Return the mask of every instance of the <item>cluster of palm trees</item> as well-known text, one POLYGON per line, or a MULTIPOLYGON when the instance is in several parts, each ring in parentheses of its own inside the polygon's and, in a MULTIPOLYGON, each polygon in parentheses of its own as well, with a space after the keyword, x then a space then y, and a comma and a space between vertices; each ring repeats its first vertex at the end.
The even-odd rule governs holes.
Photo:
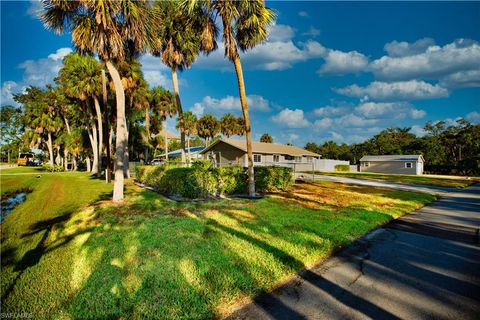
MULTIPOLYGON (((79 53, 97 57, 106 68, 114 90, 116 102, 115 115, 107 114, 115 118, 115 179, 113 201, 123 200, 124 177, 128 156, 128 125, 127 118, 132 111, 126 109, 126 98, 130 99, 129 106, 142 105, 142 90, 130 90, 136 86, 134 73, 139 71, 129 65, 138 55, 147 51, 161 58, 162 62, 171 68, 174 92, 175 106, 179 117, 182 146, 182 162, 185 162, 185 142, 184 117, 178 85, 177 72, 189 67, 201 53, 207 54, 217 48, 216 39, 221 26, 225 55, 234 65, 237 77, 247 143, 249 187, 249 195, 255 195, 250 122, 242 67, 239 52, 252 48, 266 39, 269 25, 273 23, 275 16, 272 10, 266 7, 263 0, 215 0, 203 1, 195 0, 173 1, 144 1, 125 0, 109 1, 103 0, 88 1, 45 0, 42 17, 45 27, 59 33, 70 31, 75 48, 79 53), (126 64, 131 74, 120 71, 126 64)), ((108 112, 108 98, 104 90, 103 96, 103 112, 108 112)), ((97 105, 91 91, 86 90, 83 94, 92 97, 98 123, 97 105)), ((94 91, 97 102, 100 95, 94 91)), ((93 129, 94 120, 89 119, 93 129)), ((99 126, 97 122, 96 129, 100 133, 99 126)), ((167 111, 164 116, 172 114, 167 111)), ((97 143, 101 139, 97 135, 97 143)))

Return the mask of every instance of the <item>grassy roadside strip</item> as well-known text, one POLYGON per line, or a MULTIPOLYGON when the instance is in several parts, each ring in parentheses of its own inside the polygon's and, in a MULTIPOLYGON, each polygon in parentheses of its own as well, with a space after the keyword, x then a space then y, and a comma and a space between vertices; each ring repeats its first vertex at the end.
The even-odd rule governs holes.
POLYGON ((361 179, 383 181, 389 181, 398 183, 430 185, 437 186, 459 188, 464 188, 476 183, 480 182, 480 178, 465 178, 457 177, 459 178, 423 176, 394 174, 387 174, 364 172, 327 172, 315 171, 314 174, 333 176, 361 179))

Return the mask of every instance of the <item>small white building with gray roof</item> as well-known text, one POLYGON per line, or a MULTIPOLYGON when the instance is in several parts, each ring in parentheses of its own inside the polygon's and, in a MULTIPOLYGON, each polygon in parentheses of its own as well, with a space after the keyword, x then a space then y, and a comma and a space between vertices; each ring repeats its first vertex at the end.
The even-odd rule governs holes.
POLYGON ((419 175, 423 174, 424 164, 425 161, 422 155, 379 155, 381 156, 365 155, 360 160, 360 172, 371 172, 393 174, 408 174, 419 175))

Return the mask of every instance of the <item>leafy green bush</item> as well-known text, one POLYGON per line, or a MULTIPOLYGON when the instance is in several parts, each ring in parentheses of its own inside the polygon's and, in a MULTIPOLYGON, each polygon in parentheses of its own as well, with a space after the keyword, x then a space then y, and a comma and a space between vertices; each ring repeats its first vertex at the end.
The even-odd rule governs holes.
POLYGON ((65 171, 65 168, 61 165, 55 165, 47 164, 43 164, 42 169, 49 172, 61 172, 65 171))
POLYGON ((350 171, 350 167, 349 165, 337 164, 339 165, 335 165, 335 171, 344 172, 348 172, 350 171))
POLYGON ((267 166, 263 166, 261 167, 255 167, 254 172, 255 172, 255 176, 256 192, 269 192, 282 190, 286 190, 294 183, 293 169, 285 167, 267 166))
MULTIPOLYGON (((246 169, 238 166, 232 167, 223 167, 217 168, 212 166, 211 162, 206 160, 195 160, 190 168, 186 167, 146 166, 138 166, 135 170, 137 180, 156 189, 160 192, 165 194, 178 196, 186 198, 205 198, 218 195, 227 194, 244 194, 247 190, 247 178, 246 169)), ((293 182, 292 168, 276 167, 256 167, 255 172, 256 184, 258 192, 266 192, 284 190, 291 186, 293 182)))
POLYGON ((222 167, 216 168, 217 186, 219 194, 241 194, 246 193, 247 189, 248 176, 245 168, 238 166, 234 166, 232 167, 222 167))

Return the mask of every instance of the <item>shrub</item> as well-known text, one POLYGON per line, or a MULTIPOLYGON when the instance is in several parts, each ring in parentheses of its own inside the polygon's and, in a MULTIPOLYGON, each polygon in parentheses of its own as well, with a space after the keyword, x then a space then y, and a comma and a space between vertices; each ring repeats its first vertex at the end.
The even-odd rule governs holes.
POLYGON ((348 172, 350 171, 350 167, 349 165, 337 164, 339 165, 335 165, 335 171, 344 172, 348 172))
POLYGON ((248 176, 247 176, 245 168, 238 166, 231 167, 224 167, 216 168, 217 186, 219 194, 239 194, 246 193, 247 189, 248 176))
MULTIPOLYGON (((247 178, 246 169, 238 166, 232 167, 213 167, 210 161, 202 160, 195 160, 190 168, 184 167, 171 168, 164 166, 138 166, 135 170, 137 180, 155 188, 160 192, 165 194, 178 196, 186 198, 206 198, 212 196, 224 194, 242 194, 247 192, 247 178)), ((293 182, 292 168, 276 167, 257 167, 255 170, 256 186, 258 192, 266 192, 284 190, 291 186, 293 182)))
POLYGON ((285 190, 289 188, 294 182, 293 171, 291 168, 284 167, 268 166, 263 167, 255 167, 254 172, 255 172, 255 176, 256 192, 270 192, 274 191, 285 190))
POLYGON ((65 168, 61 165, 57 165, 45 164, 42 166, 43 170, 50 172, 61 172, 65 171, 65 168))

